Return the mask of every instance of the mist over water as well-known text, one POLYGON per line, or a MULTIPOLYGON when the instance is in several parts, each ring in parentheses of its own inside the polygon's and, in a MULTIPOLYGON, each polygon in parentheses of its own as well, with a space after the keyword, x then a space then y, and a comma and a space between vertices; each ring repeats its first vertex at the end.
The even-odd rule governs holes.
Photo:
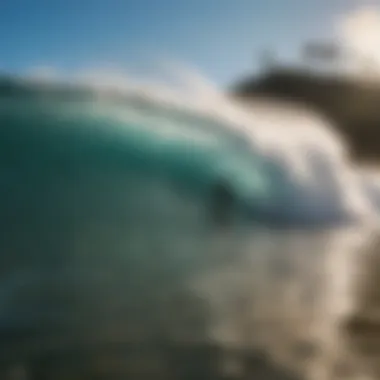
MULTIPOLYGON (((323 370, 333 377, 334 363, 346 360, 352 372, 360 372, 362 367, 347 358, 351 347, 344 344, 340 323, 361 312, 356 289, 365 289, 361 282, 362 276, 371 277, 372 269, 359 261, 376 255, 373 246, 377 233, 380 202, 379 175, 355 166, 349 159, 349 149, 342 138, 333 132, 327 121, 309 111, 272 104, 241 105, 192 74, 190 82, 199 84, 187 90, 146 83, 140 84, 93 75, 58 82, 8 79, 0 86, 0 173, 1 231, 0 330, 2 334, 22 331, 29 343, 16 354, 31 355, 35 338, 47 350, 70 344, 109 341, 147 341, 162 338, 178 342, 215 342, 223 348, 257 348, 283 367, 311 375, 323 370), (231 185, 239 204, 229 228, 220 230, 209 221, 210 187, 221 178, 231 185), (298 352, 305 346, 312 347, 311 357, 298 352)), ((9 342, 2 339, 2 350, 9 342)))

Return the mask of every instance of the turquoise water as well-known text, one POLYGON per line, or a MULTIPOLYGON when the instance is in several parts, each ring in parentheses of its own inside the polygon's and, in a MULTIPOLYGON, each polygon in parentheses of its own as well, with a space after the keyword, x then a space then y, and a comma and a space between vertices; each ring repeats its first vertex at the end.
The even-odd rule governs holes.
POLYGON ((183 342, 217 342, 222 346, 258 347, 289 364, 293 360, 287 356, 292 346, 305 341, 321 346, 329 331, 321 321, 333 320, 345 307, 340 283, 349 276, 339 256, 357 252, 355 236, 365 239, 375 224, 377 192, 374 179, 360 176, 339 152, 340 140, 312 131, 304 140, 301 133, 279 135, 279 130, 265 143, 263 139, 269 128, 260 129, 261 120, 252 115, 240 120, 237 115, 234 120, 216 112, 207 113, 163 102, 131 92, 124 94, 104 94, 82 87, 39 84, 9 80, 0 85, 0 252, 0 330, 3 351, 9 342, 25 342, 12 354, 23 358, 32 355, 37 343, 47 351, 64 346, 115 341, 133 342, 161 339, 183 342), (213 186, 220 180, 228 183, 237 202, 228 228, 219 228, 211 222, 209 208, 213 186), (282 142, 294 139, 298 144, 287 145, 282 142), (331 295, 327 300, 320 295, 327 290, 331 295), (333 279, 329 275, 342 266, 333 279))

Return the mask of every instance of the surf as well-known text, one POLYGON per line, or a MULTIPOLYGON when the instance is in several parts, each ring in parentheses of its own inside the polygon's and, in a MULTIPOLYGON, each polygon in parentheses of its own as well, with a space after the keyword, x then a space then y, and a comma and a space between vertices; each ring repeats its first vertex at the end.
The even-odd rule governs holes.
POLYGON ((118 80, 108 81, 103 77, 91 77, 46 81, 6 77, 0 83, 1 262, 0 329, 3 334, 21 334, 29 343, 16 353, 17 360, 33 360, 35 344, 50 336, 47 351, 78 344, 85 347, 94 340, 103 344, 115 338, 116 330, 121 342, 165 340, 187 345, 204 344, 210 340, 222 348, 259 349, 293 371, 310 372, 308 364, 292 354, 293 348, 305 341, 330 353, 336 322, 349 316, 355 300, 346 293, 355 276, 345 257, 352 263, 378 229, 378 174, 356 166, 349 160, 349 148, 326 119, 308 110, 273 107, 269 111, 257 106, 247 107, 209 85, 188 92, 167 86, 118 80), (141 334, 136 337, 126 323, 141 334), (289 304, 293 305, 291 313, 286 315, 289 304), (329 298, 322 297, 323 291, 329 292, 329 298), (183 299, 184 307, 175 307, 183 299))

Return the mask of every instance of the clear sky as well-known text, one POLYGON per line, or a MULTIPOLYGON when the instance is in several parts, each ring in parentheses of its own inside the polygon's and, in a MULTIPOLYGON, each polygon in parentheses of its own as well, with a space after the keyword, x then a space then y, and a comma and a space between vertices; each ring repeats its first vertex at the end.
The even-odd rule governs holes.
POLYGON ((153 60, 168 59, 183 62, 199 69, 217 83, 225 85, 253 68, 261 48, 274 48, 282 59, 290 59, 295 53, 299 45, 308 38, 328 37, 332 32, 335 20, 339 15, 364 2, 351 0, 122 0, 0 0, 0 69, 10 72, 22 72, 32 67, 49 66, 69 71, 105 65, 112 65, 137 70, 153 60))

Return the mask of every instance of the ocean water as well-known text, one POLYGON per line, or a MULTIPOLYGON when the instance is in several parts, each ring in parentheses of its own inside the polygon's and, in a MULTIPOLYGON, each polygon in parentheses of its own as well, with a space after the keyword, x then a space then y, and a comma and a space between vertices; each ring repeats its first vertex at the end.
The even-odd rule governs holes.
POLYGON ((181 347, 217 346, 221 353, 217 361, 218 371, 244 371, 244 364, 236 352, 258 352, 283 373, 289 373, 312 379, 358 378, 365 375, 376 379, 376 348, 380 341, 363 339, 366 330, 373 339, 377 332, 376 270, 380 185, 378 172, 357 166, 349 160, 349 148, 326 120, 310 111, 273 104, 245 106, 216 90, 205 89, 189 95, 173 88, 99 83, 95 80, 50 82, 5 77, 0 84, 0 237, 0 342, 1 356, 7 369, 22 368, 28 372, 36 359, 61 350, 82 349, 119 344, 137 347, 142 344, 154 346, 158 341, 181 347), (228 185, 235 202, 227 224, 219 225, 212 217, 213 188, 220 182, 228 185))

